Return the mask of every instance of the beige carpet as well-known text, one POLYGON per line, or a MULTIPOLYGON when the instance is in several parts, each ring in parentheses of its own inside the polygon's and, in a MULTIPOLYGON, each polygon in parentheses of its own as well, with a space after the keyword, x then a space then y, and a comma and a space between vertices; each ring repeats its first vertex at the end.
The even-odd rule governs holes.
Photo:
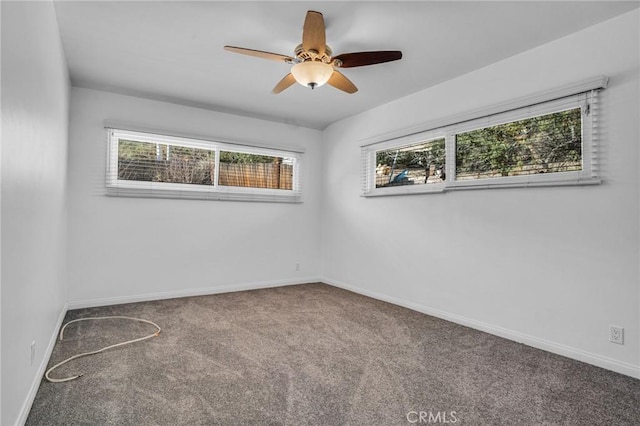
MULTIPOLYGON (((74 361, 54 372, 56 378, 84 372, 80 379, 63 384, 42 382, 26 424, 31 425, 406 425, 414 424, 503 425, 640 425, 640 381, 396 306, 321 284, 296 286, 69 311, 66 320, 89 316, 120 315, 140 317, 155 321, 164 329, 159 337, 74 361)), ((68 327, 64 342, 55 345, 50 366, 71 355, 151 333, 154 327, 115 320, 106 322, 82 322, 68 327)))

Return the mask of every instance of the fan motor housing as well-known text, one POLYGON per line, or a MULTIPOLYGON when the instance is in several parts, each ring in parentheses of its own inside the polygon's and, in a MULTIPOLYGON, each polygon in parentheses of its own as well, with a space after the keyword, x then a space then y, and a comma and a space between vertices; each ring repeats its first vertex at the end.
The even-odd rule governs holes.
POLYGON ((295 56, 300 62, 311 61, 320 61, 326 63, 331 63, 332 49, 327 45, 325 45, 325 52, 321 55, 317 52, 313 50, 305 50, 302 44, 299 44, 294 51, 295 56))

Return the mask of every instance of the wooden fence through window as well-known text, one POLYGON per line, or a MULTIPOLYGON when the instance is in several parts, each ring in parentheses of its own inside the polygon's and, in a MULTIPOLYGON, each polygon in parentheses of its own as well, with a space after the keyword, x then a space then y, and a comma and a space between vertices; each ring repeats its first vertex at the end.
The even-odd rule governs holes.
POLYGON ((259 188, 282 189, 291 190, 293 187, 293 166, 289 164, 269 163, 221 163, 219 173, 219 184, 229 186, 259 188))

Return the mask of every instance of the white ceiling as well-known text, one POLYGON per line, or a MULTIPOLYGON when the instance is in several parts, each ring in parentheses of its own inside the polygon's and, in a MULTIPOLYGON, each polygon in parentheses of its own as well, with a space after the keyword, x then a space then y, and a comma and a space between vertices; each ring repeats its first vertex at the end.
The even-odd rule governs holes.
POLYGON ((73 86, 99 89, 320 129, 333 122, 469 72, 639 7, 637 2, 588 1, 516 2, 292 2, 143 1, 57 1, 55 7, 73 86), (324 13, 328 43, 336 54, 372 50, 403 50, 402 61, 342 70, 359 87, 360 91, 351 96, 326 85, 313 91, 297 84, 277 96, 270 90, 289 71, 290 65, 226 52, 222 46, 231 45, 290 55, 301 40, 302 26, 307 9, 324 13))

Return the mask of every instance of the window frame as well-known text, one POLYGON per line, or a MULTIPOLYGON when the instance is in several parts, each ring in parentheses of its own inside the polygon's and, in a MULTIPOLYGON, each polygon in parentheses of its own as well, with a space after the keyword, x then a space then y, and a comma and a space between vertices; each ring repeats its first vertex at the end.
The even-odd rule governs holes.
POLYGON ((272 148, 256 147, 249 145, 235 144, 209 140, 167 135, 157 133, 111 128, 107 128, 107 139, 106 194, 114 196, 165 198, 177 198, 252 201, 281 202, 297 203, 302 202, 300 171, 302 153, 272 148), (157 182, 126 180, 118 178, 118 148, 120 139, 138 142, 170 145, 209 150, 215 152, 215 176, 213 185, 203 185, 167 182, 157 182), (259 188, 219 185, 220 157, 220 151, 279 157, 291 158, 293 168, 292 189, 259 188))
POLYGON ((443 192, 446 186, 446 182, 414 185, 404 185, 376 188, 376 175, 375 170, 377 165, 376 162, 378 152, 396 148, 405 148, 435 141, 441 139, 445 139, 445 165, 449 154, 447 144, 446 134, 437 128, 436 130, 428 131, 393 139, 380 144, 376 145, 376 149, 371 150, 368 154, 369 168, 373 172, 368 175, 369 180, 368 185, 376 195, 388 195, 409 194, 435 192, 443 192))
POLYGON ((472 118, 467 119, 438 127, 361 146, 362 152, 362 171, 363 175, 362 196, 367 197, 429 193, 435 193, 456 190, 538 186, 557 186, 598 184, 602 182, 597 175, 594 153, 597 147, 594 124, 594 114, 597 110, 597 89, 590 90, 522 105, 515 108, 494 112, 494 108, 489 108, 487 114, 479 114, 472 118), (572 109, 580 108, 582 120, 581 131, 581 156, 582 166, 581 170, 511 176, 486 177, 478 179, 456 180, 456 135, 463 133, 572 109), (444 182, 425 185, 410 185, 375 188, 376 152, 396 148, 400 149, 423 142, 445 137, 445 167, 446 177, 444 182))
POLYGON ((547 102, 511 112, 503 119, 491 122, 489 126, 480 125, 486 118, 475 119, 455 126, 455 132, 448 133, 449 141, 454 156, 457 149, 455 137, 458 134, 541 116, 579 108, 582 117, 581 134, 581 156, 582 168, 578 171, 570 171, 512 176, 504 176, 460 181, 456 180, 456 170, 455 157, 447 172, 447 178, 451 177, 449 188, 495 187, 520 185, 525 186, 530 183, 548 183, 565 184, 592 177, 592 126, 592 113, 585 114, 589 108, 586 97, 579 96, 571 106, 567 105, 566 98, 547 102))

